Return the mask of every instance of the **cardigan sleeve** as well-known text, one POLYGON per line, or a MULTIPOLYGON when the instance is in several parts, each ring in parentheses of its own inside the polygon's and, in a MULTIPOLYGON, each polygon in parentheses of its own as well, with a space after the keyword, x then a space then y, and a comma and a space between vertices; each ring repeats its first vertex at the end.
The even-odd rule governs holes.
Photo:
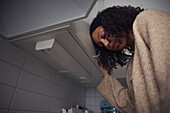
POLYGON ((132 74, 133 80, 133 88, 135 100, 135 108, 138 113, 163 113, 169 111, 168 107, 170 104, 170 98, 169 94, 170 91, 168 87, 170 86, 170 76, 169 78, 170 72, 169 70, 170 66, 170 62, 168 62, 170 59, 170 50, 169 46, 170 42, 170 14, 168 13, 152 9, 154 10, 147 10, 143 12, 140 13, 136 18, 133 25, 133 32, 135 36, 135 50, 134 55, 133 70, 132 74))
POLYGON ((120 84, 119 82, 114 76, 106 75, 102 81, 97 88, 97 89, 101 94, 110 104, 123 113, 134 113, 135 111, 134 107, 132 103, 132 99, 130 98, 130 94, 128 90, 129 89, 127 89, 120 84))

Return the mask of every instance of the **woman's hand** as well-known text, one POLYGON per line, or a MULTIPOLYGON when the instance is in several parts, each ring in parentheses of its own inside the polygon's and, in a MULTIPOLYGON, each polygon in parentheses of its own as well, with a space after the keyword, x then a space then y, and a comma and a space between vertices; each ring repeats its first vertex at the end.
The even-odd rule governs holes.
POLYGON ((108 75, 108 72, 105 65, 104 67, 103 64, 102 64, 99 57, 96 58, 96 59, 99 66, 100 72, 103 78, 107 75, 108 75))

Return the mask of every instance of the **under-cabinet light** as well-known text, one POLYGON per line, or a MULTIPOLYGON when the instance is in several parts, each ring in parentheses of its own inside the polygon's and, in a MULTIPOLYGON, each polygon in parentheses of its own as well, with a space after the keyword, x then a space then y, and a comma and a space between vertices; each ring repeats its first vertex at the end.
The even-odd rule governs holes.
POLYGON ((52 48, 55 41, 55 39, 51 39, 49 40, 41 41, 36 43, 35 50, 43 50, 52 48))

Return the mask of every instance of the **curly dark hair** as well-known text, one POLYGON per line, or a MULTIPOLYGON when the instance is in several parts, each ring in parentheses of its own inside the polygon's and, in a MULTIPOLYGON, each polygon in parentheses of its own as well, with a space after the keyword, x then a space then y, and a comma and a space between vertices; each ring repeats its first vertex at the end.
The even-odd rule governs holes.
POLYGON ((123 50, 119 51, 111 51, 107 49, 104 47, 100 47, 96 44, 95 43, 92 37, 92 34, 95 29, 100 26, 101 26, 104 28, 104 32, 105 32, 107 36, 111 36, 110 35, 118 37, 122 37, 122 32, 124 32, 127 34, 128 34, 128 30, 132 30, 133 23, 137 15, 144 10, 139 7, 133 7, 129 5, 130 6, 116 6, 110 7, 97 14, 96 18, 94 18, 94 19, 90 26, 90 35, 91 37, 95 48, 96 54, 100 54, 100 60, 103 65, 104 66, 105 66, 108 71, 109 75, 110 74, 113 68, 117 68, 117 66, 122 66, 126 65, 130 58, 133 54, 135 49, 129 46, 126 46, 123 50))

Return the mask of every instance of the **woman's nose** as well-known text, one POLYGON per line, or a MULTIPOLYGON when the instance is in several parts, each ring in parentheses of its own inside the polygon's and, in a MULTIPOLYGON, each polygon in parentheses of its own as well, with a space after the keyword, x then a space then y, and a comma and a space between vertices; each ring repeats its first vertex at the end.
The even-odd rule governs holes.
POLYGON ((109 42, 107 39, 102 39, 101 41, 104 45, 105 47, 108 46, 109 42))

